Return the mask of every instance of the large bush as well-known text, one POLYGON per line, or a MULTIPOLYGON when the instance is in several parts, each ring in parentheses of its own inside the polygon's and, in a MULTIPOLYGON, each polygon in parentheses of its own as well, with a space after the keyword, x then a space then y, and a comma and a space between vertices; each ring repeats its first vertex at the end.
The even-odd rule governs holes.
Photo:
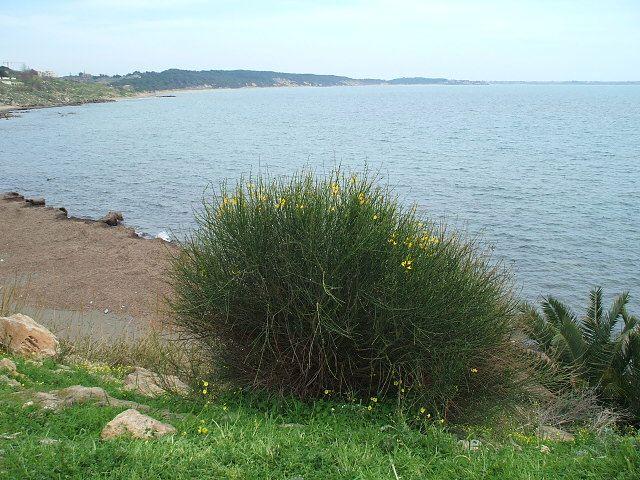
POLYGON ((425 413, 449 417, 463 413, 483 413, 477 407, 505 399, 514 392, 514 356, 511 338, 515 308, 509 292, 509 278, 472 243, 430 222, 418 219, 413 209, 404 209, 386 188, 376 186, 375 178, 348 176, 336 172, 323 178, 306 172, 287 179, 249 179, 231 187, 223 185, 219 196, 205 202, 196 218, 198 226, 173 264, 174 308, 178 324, 214 351, 227 378, 239 385, 263 388, 310 398, 330 394, 348 394, 368 398, 400 397, 425 407, 425 413))
POLYGON ((625 292, 617 297, 608 310, 604 310, 602 289, 598 287, 590 292, 589 304, 583 318, 577 317, 568 306, 552 296, 542 301, 542 313, 529 305, 524 306, 521 318, 523 329, 537 351, 545 355, 547 362, 559 372, 565 371, 571 389, 589 389, 595 391, 599 399, 607 406, 622 409, 630 414, 636 423, 640 421, 640 322, 626 310, 630 294, 625 292))

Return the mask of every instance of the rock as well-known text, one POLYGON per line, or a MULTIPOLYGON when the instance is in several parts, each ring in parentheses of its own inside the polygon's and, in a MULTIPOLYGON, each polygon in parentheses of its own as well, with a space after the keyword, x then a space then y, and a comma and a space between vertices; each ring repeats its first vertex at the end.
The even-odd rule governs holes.
POLYGON ((55 218, 58 219, 67 219, 68 217, 68 212, 65 207, 60 207, 56 213, 55 218))
POLYGON ((459 440, 457 443, 465 450, 471 451, 475 451, 479 450, 479 449, 482 444, 481 440, 473 439, 471 440, 459 440))
POLYGON ((124 382, 124 390, 133 391, 142 395, 150 397, 156 397, 164 394, 168 391, 182 395, 186 395, 190 392, 190 388, 176 376, 170 375, 161 375, 146 369, 137 366, 134 371, 125 377, 124 382))
POLYGON ((3 197, 4 200, 15 201, 23 201, 25 197, 21 195, 17 192, 11 191, 4 194, 3 197))
POLYGON ((574 441, 574 436, 567 432, 557 428, 550 426, 542 426, 538 430, 537 435, 541 440, 560 441, 562 442, 569 441, 567 442, 574 441))
POLYGON ((4 383, 11 387, 18 388, 22 386, 20 382, 5 375, 0 375, 0 383, 4 383))
POLYGON ((107 394, 105 390, 99 387, 88 387, 77 385, 62 389, 46 392, 37 392, 34 396, 34 401, 44 409, 51 410, 57 410, 74 405, 88 403, 93 403, 99 406, 109 406, 147 409, 146 405, 141 405, 135 402, 117 399, 107 394))
POLYGON ((1 359, 0 360, 0 371, 7 371, 11 374, 13 375, 17 374, 17 369, 16 365, 11 359, 7 358, 3 358, 1 359))
POLYGON ((123 221, 123 216, 121 212, 117 212, 109 211, 100 221, 110 226, 114 226, 118 225, 119 222, 123 221))
POLYGON ((45 357, 53 357, 59 354, 59 343, 56 337, 46 328, 36 322, 28 316, 20 314, 16 314, 9 317, 0 317, 0 344, 4 346, 10 353, 40 358, 45 357))
POLYGON ((33 206, 37 207, 41 206, 45 206, 46 203, 44 198, 40 197, 36 197, 38 198, 29 198, 25 199, 25 201, 29 206, 33 206))
POLYGON ((540 449, 540 452, 544 454, 546 454, 550 453, 550 448, 548 446, 544 445, 542 445, 540 449))
POLYGON ((172 426, 161 422, 141 413, 134 409, 129 409, 119 414, 105 426, 100 435, 103 440, 113 439, 125 435, 129 435, 134 438, 141 439, 157 438, 165 435, 175 433, 176 429, 172 426))

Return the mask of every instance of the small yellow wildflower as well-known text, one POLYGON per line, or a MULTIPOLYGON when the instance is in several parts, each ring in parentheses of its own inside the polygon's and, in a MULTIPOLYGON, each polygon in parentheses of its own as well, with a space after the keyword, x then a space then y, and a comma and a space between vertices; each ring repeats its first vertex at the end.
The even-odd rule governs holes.
POLYGON ((361 206, 362 205, 366 202, 366 197, 364 193, 362 192, 361 191, 358 195, 358 200, 361 206))
POLYGON ((334 212, 336 211, 336 207, 335 206, 331 206, 329 209, 330 212, 334 212))
POLYGON ((377 403, 378 400, 377 397, 371 397, 370 399, 373 403, 377 403))
POLYGON ((225 405, 223 405, 223 411, 227 411, 228 409, 229 408, 225 405))
POLYGON ((325 395, 329 395, 331 392, 331 390, 325 389, 324 392, 325 395))
POLYGON ((420 408, 420 413, 423 414, 426 412, 426 409, 423 407, 420 408))
POLYGON ((198 429, 198 433, 203 434, 207 434, 209 431, 207 427, 201 426, 198 429))
POLYGON ((371 411, 373 407, 371 406, 373 405, 369 405, 367 408, 367 410, 371 411))
POLYGON ((478 373, 478 369, 476 368, 471 368, 471 373, 478 373))
POLYGON ((203 385, 204 387, 208 387, 209 385, 210 384, 206 381, 203 381, 203 385))
POLYGON ((399 382, 397 381, 395 381, 393 382, 394 386, 398 386, 399 384, 399 382))
POLYGON ((276 208, 281 209, 286 205, 286 198, 282 197, 276 205, 276 208))
POLYGON ((404 261, 401 262, 401 266, 405 268, 406 270, 410 270, 414 267, 412 267, 413 263, 413 260, 407 257, 404 261))
POLYGON ((372 218, 374 219, 372 220, 376 220, 380 217, 376 214, 374 214, 372 218))
POLYGON ((306 207, 305 206, 304 204, 297 204, 296 207, 297 208, 301 210, 302 210, 306 207))
POLYGON ((354 185, 357 183, 357 177, 356 175, 352 175, 350 179, 351 184, 354 185))
POLYGON ((202 394, 206 395, 208 392, 208 391, 206 388, 202 390, 202 394))
POLYGON ((339 194, 340 190, 340 188, 338 184, 336 183, 332 183, 330 187, 331 189, 331 191, 334 196, 339 194))

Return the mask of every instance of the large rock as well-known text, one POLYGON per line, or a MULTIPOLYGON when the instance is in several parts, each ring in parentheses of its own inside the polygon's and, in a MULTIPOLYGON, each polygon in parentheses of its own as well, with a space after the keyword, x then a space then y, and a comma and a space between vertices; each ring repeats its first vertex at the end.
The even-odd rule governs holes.
POLYGON ((560 441, 567 441, 569 442, 574 440, 574 436, 567 432, 557 428, 550 426, 541 426, 538 430, 537 435, 541 440, 560 441))
POLYGON ((170 375, 161 375, 141 367, 136 367, 134 371, 127 376, 124 381, 124 390, 133 391, 142 395, 150 397, 156 397, 164 394, 168 391, 182 395, 186 395, 190 392, 190 388, 176 376, 170 375))
POLYGON ((29 198, 25 199, 25 202, 30 206, 34 206, 38 207, 41 206, 45 206, 46 202, 44 198, 40 197, 36 198, 29 198))
POLYGON ((20 314, 16 314, 9 317, 0 317, 0 344, 4 346, 10 353, 41 358, 58 356, 59 351, 59 343, 57 339, 48 329, 34 321, 33 319, 25 315, 20 314))
POLYGON ((13 375, 17 374, 17 367, 16 365, 11 359, 7 358, 3 358, 1 359, 0 360, 0 371, 7 371, 11 374, 13 375))
POLYGON ((134 402, 118 399, 111 396, 103 389, 99 387, 88 387, 78 385, 48 392, 37 392, 33 398, 35 403, 44 409, 51 410, 57 410, 79 404, 92 403, 101 406, 108 406, 138 408, 149 408, 134 402))
POLYGON ((110 226, 114 226, 118 225, 119 222, 123 221, 123 216, 121 212, 117 212, 109 211, 100 221, 110 226))
POLYGON ((137 439, 144 439, 155 438, 175 433, 176 429, 172 426, 161 422, 141 413, 134 409, 129 409, 119 414, 105 426, 101 433, 101 439, 106 440, 116 438, 124 435, 128 435, 137 439))

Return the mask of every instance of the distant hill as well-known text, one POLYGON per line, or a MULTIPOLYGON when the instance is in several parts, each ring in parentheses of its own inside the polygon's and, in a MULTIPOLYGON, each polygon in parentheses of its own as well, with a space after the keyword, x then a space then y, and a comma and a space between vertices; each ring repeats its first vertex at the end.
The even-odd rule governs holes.
POLYGON ((148 91, 201 88, 232 88, 255 87, 300 86, 330 86, 387 85, 446 84, 461 84, 484 83, 461 80, 452 80, 444 78, 426 78, 422 77, 406 78, 400 78, 388 81, 380 79, 356 79, 343 76, 289 73, 269 71, 237 70, 212 70, 198 71, 174 69, 170 69, 160 72, 134 72, 129 75, 108 77, 104 75, 98 76, 84 75, 65 77, 72 81, 105 83, 115 87, 121 87, 141 92, 148 91))

